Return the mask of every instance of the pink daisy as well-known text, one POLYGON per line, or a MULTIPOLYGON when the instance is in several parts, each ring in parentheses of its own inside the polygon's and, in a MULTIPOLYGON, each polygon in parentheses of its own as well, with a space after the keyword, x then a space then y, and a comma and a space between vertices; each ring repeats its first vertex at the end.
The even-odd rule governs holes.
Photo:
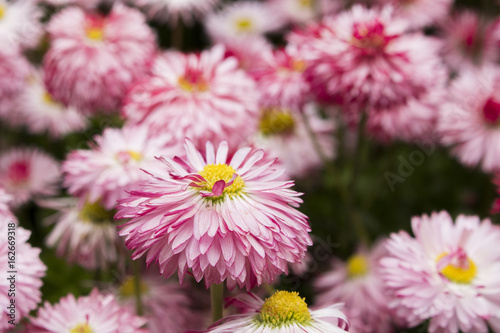
POLYGON ((285 20, 273 7, 268 4, 255 1, 240 1, 226 6, 219 12, 208 15, 205 25, 208 33, 212 40, 216 42, 223 43, 228 40, 237 39, 244 37, 257 36, 262 36, 267 33, 278 30, 284 26, 285 20))
POLYGON ((37 149, 31 148, 15 148, 0 155, 0 184, 9 194, 13 196, 12 206, 18 206, 26 202, 36 196, 50 196, 56 194, 58 190, 58 184, 60 177, 60 169, 58 163, 51 157, 45 153, 37 149))
POLYGON ((117 223, 113 220, 114 210, 107 210, 98 202, 79 202, 74 198, 61 198, 59 199, 40 200, 39 204, 44 207, 58 211, 46 220, 46 223, 55 225, 46 239, 46 244, 50 247, 56 248, 57 255, 64 258, 70 263, 76 263, 88 269, 105 269, 114 264, 123 264, 125 257, 125 248, 116 231, 117 223))
POLYGON ((405 34, 405 26, 404 22, 394 18, 390 7, 386 7, 381 10, 367 9, 360 5, 355 5, 352 9, 332 17, 325 18, 320 25, 314 25, 302 32, 292 34, 289 39, 293 45, 299 49, 303 59, 310 63, 306 72, 312 84, 312 89, 320 100, 326 102, 335 102, 353 107, 358 111, 367 107, 386 108, 405 102, 409 99, 418 97, 433 86, 435 72, 441 65, 437 55, 439 44, 436 40, 426 37, 420 33, 405 34))
POLYGON ((136 316, 133 311, 125 307, 120 306, 112 294, 101 294, 96 288, 87 296, 80 297, 76 299, 72 294, 62 298, 54 306, 46 302, 38 311, 37 318, 32 318, 28 331, 30 333, 49 333, 72 332, 76 333, 103 332, 138 333, 148 331, 140 328, 147 322, 143 318, 136 316))
POLYGON ((91 144, 91 150, 76 150, 71 152, 63 164, 63 171, 65 175, 64 184, 70 193, 80 198, 80 200, 94 202, 100 200, 106 209, 113 209, 118 200, 127 196, 125 189, 136 184, 150 177, 140 169, 153 170, 162 165, 154 157, 162 155, 176 155, 182 152, 182 145, 173 144, 170 135, 163 133, 153 136, 148 133, 148 128, 143 126, 126 126, 121 129, 108 128, 104 130, 103 134, 94 138, 95 144, 91 144))
POLYGON ((224 58, 224 48, 220 45, 198 55, 194 54, 185 55, 177 52, 168 52, 158 57, 153 67, 152 76, 137 84, 129 94, 122 112, 130 123, 148 125, 154 132, 167 132, 180 142, 187 136, 199 146, 203 146, 206 140, 217 142, 226 139, 236 144, 246 139, 256 126, 257 102, 258 97, 253 80, 245 74, 243 70, 238 69, 238 63, 234 57, 224 58))
POLYGON ((0 282, 0 304, 2 311, 0 325, 0 331, 5 332, 14 327, 8 322, 11 320, 16 324, 31 311, 35 309, 41 300, 41 294, 40 289, 42 285, 42 279, 45 275, 46 267, 39 258, 40 249, 31 247, 28 241, 31 232, 15 225, 17 221, 13 220, 9 221, 2 220, 0 224, 0 268, 3 273, 0 282), (14 310, 9 309, 12 303, 14 300, 14 310), (11 262, 9 257, 13 255, 14 257, 11 262), (14 280, 8 280, 13 276, 14 280), (11 249, 13 245, 15 250, 11 249))
POLYGON ((221 1, 219 0, 130 0, 134 5, 142 8, 148 17, 156 19, 162 22, 168 22, 173 25, 177 23, 180 18, 183 22, 190 25, 193 23, 193 18, 201 18, 212 11, 215 6, 221 1))
POLYGON ((202 157, 191 141, 186 140, 187 159, 161 157, 165 168, 131 194, 130 198, 121 201, 116 218, 131 218, 120 230, 120 235, 126 237, 126 245, 135 251, 133 256, 134 260, 147 252, 147 263, 158 262, 162 274, 168 277, 177 270, 181 281, 190 269, 198 282, 204 278, 207 287, 213 284, 219 284, 228 278, 228 287, 233 288, 236 284, 248 290, 257 285, 272 282, 279 274, 288 272, 288 263, 300 262, 304 256, 307 248, 312 243, 308 234, 310 230, 306 216, 295 209, 301 203, 300 194, 290 189, 293 185, 292 181, 277 180, 284 171, 272 168, 273 161, 259 164, 265 154, 260 150, 254 151, 247 147, 239 150, 228 160, 228 142, 222 142, 216 151, 209 141, 206 146, 206 158, 202 157))
POLYGON ((500 272, 500 254, 494 250, 500 241, 500 227, 492 225, 489 220, 480 221, 479 217, 459 215, 454 224, 449 214, 445 211, 412 218, 412 228, 415 238, 403 231, 392 235, 386 244, 389 255, 381 260, 382 272, 385 283, 394 297, 389 305, 401 319, 407 322, 409 326, 415 326, 430 318, 429 333, 440 332, 456 333, 459 331, 484 333, 488 332, 487 323, 495 332, 500 330, 500 296, 497 277, 500 272))
POLYGON ((19 110, 21 120, 29 129, 32 133, 48 133, 51 137, 58 138, 72 132, 83 130, 87 125, 87 121, 85 117, 81 115, 75 107, 69 106, 67 107, 55 100, 47 90, 43 81, 43 72, 37 72, 32 74, 23 92, 18 98, 19 110))
MULTIPOLYGON (((287 175, 295 177, 301 177, 306 176, 310 170, 321 166, 323 162, 315 147, 310 134, 300 114, 294 113, 286 109, 274 108, 263 108, 261 116, 259 130, 254 140, 257 147, 263 148, 272 156, 278 157, 279 161, 283 164, 287 175)), ((335 123, 331 120, 321 119, 317 114, 316 109, 314 105, 307 105, 304 112, 323 152, 331 160, 334 156, 334 149, 336 145, 334 141, 333 132, 335 128, 335 123)))
POLYGON ((443 144, 453 147, 452 153, 457 156, 463 164, 470 166, 480 165, 487 172, 500 171, 500 129, 499 125, 500 119, 500 97, 499 90, 500 86, 499 73, 495 68, 486 68, 480 72, 464 72, 462 76, 455 81, 450 92, 450 102, 443 105, 439 116, 438 129, 443 144))
POLYGON ((232 301, 234 303, 240 303, 247 308, 247 312, 227 317, 216 323, 207 330, 202 332, 211 333, 284 333, 297 332, 320 333, 347 333, 349 328, 346 317, 340 310, 342 304, 337 304, 314 310, 309 309, 304 299, 300 297, 297 292, 278 291, 264 301, 254 294, 250 293, 245 295, 241 295, 232 301))
POLYGON ((40 20, 43 14, 42 10, 37 5, 35 0, 10 1, 4 0, 0 0, 0 41, 3 45, 6 43, 11 43, 15 45, 19 45, 24 48, 36 47, 43 33, 43 29, 40 20))
POLYGON ((340 302, 345 303, 345 311, 348 315, 351 323, 349 332, 366 333, 387 333, 392 331, 390 314, 387 307, 389 300, 385 293, 383 282, 378 271, 379 267, 378 262, 382 256, 386 254, 383 243, 381 241, 370 251, 363 249, 351 256, 345 263, 335 258, 333 270, 320 277, 315 283, 318 292, 316 302, 320 306, 326 306, 340 302))
POLYGON ((44 59, 45 79, 48 89, 55 99, 59 100, 66 104, 72 104, 87 112, 105 111, 109 112, 118 108, 131 84, 146 73, 149 65, 155 53, 156 46, 153 32, 147 25, 143 16, 139 11, 116 3, 109 15, 104 17, 97 14, 89 13, 77 7, 67 8, 55 15, 49 23, 48 30, 51 40, 51 46, 44 59))

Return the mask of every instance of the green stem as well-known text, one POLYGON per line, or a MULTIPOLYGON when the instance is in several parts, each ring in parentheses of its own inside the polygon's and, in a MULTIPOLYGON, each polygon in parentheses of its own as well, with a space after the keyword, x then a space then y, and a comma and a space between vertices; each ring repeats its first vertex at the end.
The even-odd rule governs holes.
POLYGON ((136 305, 137 315, 141 316, 142 314, 143 316, 143 307, 141 293, 141 284, 140 269, 138 260, 134 260, 133 262, 134 276, 134 289, 135 293, 136 305))
POLYGON ((320 157, 325 166, 329 164, 329 159, 323 150, 315 133, 313 130, 308 117, 305 113, 306 112, 301 112, 302 119, 304 124, 313 144, 314 148, 320 157))
POLYGON ((212 284, 210 288, 211 296, 212 318, 213 323, 223 318, 223 301, 224 287, 224 283, 220 283, 222 284, 212 284))

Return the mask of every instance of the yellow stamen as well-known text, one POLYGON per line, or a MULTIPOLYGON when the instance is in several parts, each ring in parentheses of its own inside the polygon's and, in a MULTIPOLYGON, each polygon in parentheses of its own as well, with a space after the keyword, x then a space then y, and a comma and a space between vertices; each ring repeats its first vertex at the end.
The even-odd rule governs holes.
POLYGON ((271 109, 264 109, 260 121, 260 130, 263 135, 267 136, 276 134, 291 133, 295 127, 295 122, 294 118, 290 112, 286 110, 270 108, 271 109))
POLYGON ((246 18, 244 17, 237 20, 236 19, 235 25, 238 32, 242 33, 246 32, 250 32, 253 29, 254 25, 254 24, 250 18, 246 18))
MULTIPOLYGON (((125 279, 119 289, 119 293, 121 297, 125 299, 135 297, 136 293, 134 292, 136 291, 135 284, 135 277, 131 276, 125 279)), ((141 280, 140 283, 140 291, 143 296, 146 292, 147 294, 148 289, 147 285, 141 280)))
POLYGON ((48 92, 45 92, 43 95, 42 100, 43 98, 43 102, 49 105, 57 105, 58 103, 58 102, 54 100, 53 96, 48 92))
POLYGON ((306 325, 311 321, 311 316, 304 298, 301 298, 297 292, 277 291, 273 296, 267 298, 261 309, 257 319, 262 324, 271 326, 275 328, 295 323, 297 324, 306 325))
POLYGON ((80 324, 75 327, 69 331, 71 332, 69 333, 93 333, 93 331, 88 324, 84 323, 86 324, 80 324))
POLYGON ((314 1, 315 0, 298 0, 299 5, 302 7, 310 8, 313 7, 314 1))
POLYGON ((102 28, 100 27, 88 27, 86 31, 87 38, 94 41, 102 41, 104 38, 104 32, 102 28))
MULTIPOLYGON (((227 183, 231 181, 234 173, 236 173, 235 169, 231 166, 224 164, 209 164, 202 169, 199 173, 206 181, 200 189, 201 190, 210 192, 217 181, 223 180, 227 183)), ((239 176, 237 176, 231 185, 225 188, 223 193, 231 196, 236 195, 240 193, 244 187, 245 183, 243 179, 239 176)))
POLYGON ((365 255, 357 254, 350 257, 347 262, 347 272, 350 279, 365 276, 369 271, 369 264, 367 259, 365 255))
POLYGON ((87 201, 84 205, 80 211, 79 216, 82 221, 92 223, 98 224, 105 223, 109 223, 113 221, 113 217, 115 214, 115 210, 107 210, 98 202, 91 203, 87 201))
POLYGON ((132 151, 127 151, 127 152, 132 159, 136 161, 140 161, 142 158, 142 154, 138 152, 132 151))
POLYGON ((293 60, 292 64, 292 68, 294 71, 302 73, 303 72, 307 69, 307 64, 305 61, 301 60, 293 60))
POLYGON ((5 15, 6 8, 0 4, 0 19, 2 19, 5 15))
MULTIPOLYGON (((440 273, 450 281, 460 284, 470 284, 475 277, 477 273, 477 268, 474 262, 470 258, 466 258, 467 261, 464 265, 458 266, 451 264, 448 265, 442 269, 441 269, 440 273)), ((436 262, 437 262, 447 255, 449 254, 445 252, 437 257, 436 262)))
POLYGON ((202 80, 202 79, 197 82, 192 82, 184 77, 182 77, 178 79, 178 83, 180 87, 184 90, 188 92, 203 92, 207 91, 209 87, 205 80, 202 80))

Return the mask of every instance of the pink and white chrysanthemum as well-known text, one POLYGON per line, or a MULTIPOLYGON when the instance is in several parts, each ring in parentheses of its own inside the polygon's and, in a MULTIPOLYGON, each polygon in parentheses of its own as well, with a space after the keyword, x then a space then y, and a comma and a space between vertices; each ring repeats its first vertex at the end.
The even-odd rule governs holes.
POLYGON ((350 324, 350 332, 359 333, 387 333, 392 331, 391 326, 391 318, 387 306, 389 299, 385 294, 384 284, 379 273, 379 261, 382 256, 386 254, 383 243, 380 242, 370 251, 363 249, 354 254, 345 262, 335 258, 333 270, 322 275, 315 283, 316 288, 318 292, 316 302, 318 306, 326 306, 340 302, 345 304, 345 311, 349 318, 350 324))
MULTIPOLYGON (((292 112, 286 109, 278 108, 263 108, 261 116, 259 130, 253 140, 258 148, 262 148, 272 156, 277 157, 286 170, 286 174, 292 177, 302 177, 307 175, 307 172, 322 165, 322 158, 317 150, 309 132, 300 114, 292 112)), ((336 145, 333 136, 335 125, 332 120, 322 119, 318 116, 317 111, 314 105, 309 104, 304 110, 304 117, 306 117, 322 151, 326 158, 331 159, 334 157, 334 149, 336 145)))
POLYGON ((56 194, 58 190, 58 183, 61 175, 59 164, 51 157, 45 153, 37 149, 31 148, 15 148, 0 155, 0 185, 15 199, 10 203, 14 207, 24 203, 34 197, 41 196, 50 196, 56 194))
POLYGON ((381 0, 377 0, 381 5, 385 5, 389 4, 394 6, 396 16, 408 22, 410 28, 419 29, 434 24, 438 23, 447 17, 449 14, 453 4, 453 0, 381 0))
POLYGON ((213 10, 216 5, 221 1, 219 0, 128 0, 130 2, 144 11, 148 17, 156 19, 162 22, 168 22, 175 25, 180 18, 185 23, 191 25, 193 22, 193 18, 202 18, 213 10))
MULTIPOLYGON (((195 303, 192 299, 190 292, 187 288, 180 287, 178 282, 166 280, 156 273, 152 274, 149 269, 146 274, 141 275, 140 282, 141 298, 144 312, 144 316, 148 321, 147 327, 150 333, 164 333, 167 327, 169 333, 182 333, 189 329, 194 329, 205 328, 204 322, 208 319, 199 311, 194 310, 195 303)), ((114 292, 120 304, 134 311, 136 310, 136 292, 135 279, 132 275, 124 279, 121 284, 114 292)), ((199 305, 200 299, 197 299, 198 305, 199 305)))
POLYGON ((16 225, 16 221, 8 221, 2 220, 0 224, 0 269, 2 269, 3 277, 0 281, 0 300, 1 312, 0 331, 6 332, 15 326, 9 324, 10 319, 16 324, 20 323, 21 319, 28 315, 30 311, 34 310, 41 299, 41 294, 40 289, 42 285, 42 278, 45 275, 46 267, 39 258, 40 249, 31 247, 28 241, 30 235, 30 231, 16 225), (11 276, 15 277, 10 281, 11 276), (15 303, 11 303, 13 299, 15 303))
POLYGON ((306 73, 311 82, 312 88, 319 100, 327 103, 334 102, 359 110, 367 108, 386 108, 406 102, 409 98, 417 98, 433 86, 434 72, 442 66, 438 54, 439 42, 418 32, 409 34, 405 33, 406 23, 393 17, 392 7, 385 7, 380 10, 366 8, 357 4, 350 10, 334 16, 325 18, 321 24, 311 26, 304 31, 294 33, 289 37, 291 44, 298 48, 304 60, 310 62, 306 73))
POLYGON ((279 106, 292 108, 296 110, 300 110, 308 100, 310 96, 310 86, 304 74, 308 65, 293 48, 274 51, 273 53, 266 53, 263 58, 264 62, 258 67, 248 69, 250 74, 256 81, 261 95, 260 102, 261 106, 266 107, 279 106))
POLYGON ((491 26, 482 20, 477 13, 470 11, 463 11, 465 12, 457 13, 449 18, 441 25, 444 42, 442 52, 445 60, 452 69, 458 71, 465 69, 471 70, 475 67, 479 67, 485 64, 493 64, 496 60, 496 53, 494 39, 494 26, 491 26))
POLYGON ((31 319, 30 325, 27 331, 31 333, 89 332, 102 332, 145 333, 147 330, 140 328, 147 323, 143 318, 136 316, 133 311, 125 307, 120 306, 114 296, 110 294, 101 294, 96 288, 87 296, 83 296, 76 299, 72 294, 62 298, 55 305, 45 302, 43 307, 39 309, 36 317, 31 319))
POLYGON ((5 0, 0 0, 0 43, 3 45, 7 43, 10 43, 21 46, 23 48, 28 48, 35 47, 38 43, 43 34, 43 29, 40 20, 43 14, 42 10, 37 5, 36 0, 9 1, 5 0))
POLYGON ((147 263, 158 262, 162 274, 168 277, 177 270, 181 281, 190 269, 198 282, 204 278, 206 287, 226 281, 231 289, 237 284, 249 290, 257 285, 271 282, 283 272, 288 273, 288 263, 300 262, 304 258, 307 246, 312 243, 308 233, 310 229, 306 216, 295 209, 301 203, 300 194, 290 189, 293 185, 293 181, 279 180, 283 172, 272 167, 273 162, 262 163, 264 152, 246 147, 238 150, 232 157, 228 159, 228 144, 224 140, 216 151, 211 143, 207 141, 205 159, 190 140, 186 140, 187 159, 162 157, 165 168, 148 182, 130 192, 132 196, 121 201, 116 218, 131 218, 120 230, 120 235, 126 237, 127 248, 134 250, 133 259, 138 258, 147 252, 147 263))
POLYGON ((55 15, 48 24, 48 30, 51 41, 51 46, 44 59, 45 81, 49 92, 57 99, 68 105, 74 105, 88 113, 102 111, 109 112, 115 110, 120 106, 127 91, 134 81, 145 75, 156 51, 155 37, 150 27, 146 24, 144 16, 137 10, 118 3, 113 6, 108 16, 86 12, 82 9, 77 7, 69 7, 55 15))
POLYGON ((473 167, 479 165, 487 172, 493 172, 500 171, 500 114, 500 79, 499 72, 494 68, 486 68, 479 72, 464 72, 462 76, 455 81, 450 92, 450 102, 443 105, 439 116, 438 129, 443 144, 453 147, 452 153, 457 156, 463 164, 473 167))
POLYGON ((84 129, 87 124, 86 118, 80 114, 76 108, 71 106, 65 106, 55 100, 47 90, 43 81, 43 72, 38 72, 32 74, 23 92, 18 99, 20 117, 23 124, 25 124, 32 133, 48 133, 51 137, 58 138, 70 133, 84 129))
POLYGON ((114 264, 123 264, 126 250, 116 231, 117 225, 113 218, 115 211, 106 209, 98 202, 80 202, 74 198, 57 198, 37 201, 41 206, 58 211, 55 214, 46 219, 46 223, 55 225, 46 239, 47 246, 55 248, 58 256, 64 258, 70 263, 76 263, 88 269, 105 269, 114 264))
POLYGON ((477 216, 458 216, 455 223, 446 211, 412 218, 412 228, 415 238, 403 231, 392 235, 385 245, 389 255, 381 260, 382 275, 393 298, 389 305, 401 320, 406 321, 409 326, 415 326, 430 318, 429 333, 439 332, 448 333, 469 332, 488 333, 488 323, 495 332, 500 330, 500 295, 497 276, 500 271, 500 253, 492 251, 500 241, 500 227, 494 225, 488 220, 481 221, 477 216))
POLYGON ((285 20, 273 7, 268 4, 255 1, 241 1, 226 6, 219 12, 208 15, 205 24, 206 30, 213 41, 223 43, 229 40, 252 36, 262 36, 267 33, 278 30, 284 26, 285 20))
POLYGON ((248 310, 244 313, 230 316, 223 319, 211 326, 205 333, 282 333, 297 332, 320 333, 344 333, 348 332, 349 327, 346 316, 340 310, 343 304, 337 304, 314 310, 309 309, 304 299, 299 296, 297 292, 278 291, 264 301, 252 293, 238 296, 230 302, 243 306, 248 310))
POLYGON ((132 89, 127 97, 122 113, 131 124, 143 124, 149 126, 153 132, 166 132, 173 136, 174 140, 181 142, 186 137, 190 138, 198 145, 202 147, 208 139, 217 143, 225 139, 237 144, 243 141, 256 128, 258 95, 254 82, 243 70, 239 69, 237 60, 232 57, 224 58, 224 48, 219 45, 207 51, 203 51, 200 55, 192 54, 187 55, 176 52, 168 52, 158 57, 153 67, 151 77, 140 82, 132 89))
POLYGON ((117 203, 117 200, 128 196, 125 191, 129 186, 133 186, 148 178, 147 174, 140 169, 154 170, 162 164, 154 157, 165 155, 177 155, 182 152, 182 145, 173 143, 169 135, 164 133, 153 136, 148 133, 148 128, 144 126, 126 126, 121 129, 108 128, 104 130, 103 134, 94 138, 96 144, 91 144, 91 150, 76 150, 71 152, 63 164, 63 171, 65 175, 64 184, 70 193, 85 201, 95 202, 99 200, 106 209, 113 209, 117 203))

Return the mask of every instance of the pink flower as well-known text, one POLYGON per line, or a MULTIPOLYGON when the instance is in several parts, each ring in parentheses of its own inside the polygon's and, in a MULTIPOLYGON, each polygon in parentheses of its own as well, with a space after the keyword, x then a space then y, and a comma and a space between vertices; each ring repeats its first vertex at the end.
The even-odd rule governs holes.
POLYGON ((454 224, 449 214, 445 211, 412 218, 412 228, 415 238, 402 231, 397 234, 393 234, 387 243, 388 256, 381 260, 383 278, 387 287, 394 297, 389 305, 399 317, 413 327, 430 318, 429 332, 446 332, 450 333, 465 332, 488 332, 487 324, 491 325, 494 332, 500 330, 500 296, 497 279, 500 268, 500 254, 496 251, 492 251, 500 241, 500 227, 492 225, 489 220, 480 221, 479 217, 459 215, 454 224))
POLYGON ((272 282, 279 274, 288 272, 288 264, 302 261, 307 246, 311 245, 307 217, 295 209, 301 203, 300 194, 290 189, 293 185, 292 181, 278 180, 283 171, 272 168, 273 161, 259 164, 265 153, 247 148, 240 149, 228 160, 228 143, 222 142, 216 152, 210 141, 206 145, 206 159, 198 152, 191 141, 186 140, 187 159, 164 157, 160 159, 166 167, 132 193, 130 197, 121 201, 116 218, 131 218, 120 230, 120 235, 126 237, 126 246, 134 251, 133 259, 137 258, 148 252, 146 262, 158 262, 162 274, 168 277, 177 270, 181 282, 187 270, 191 270, 198 283, 204 277, 206 286, 220 283, 227 279, 230 289, 236 284, 248 290, 257 285, 272 282))
POLYGON ((220 45, 209 50, 203 52, 199 55, 192 54, 186 55, 176 52, 168 52, 158 57, 153 67, 153 72, 151 77, 137 84, 129 94, 122 112, 129 122, 133 124, 144 124, 148 126, 155 132, 167 132, 176 140, 180 142, 187 136, 202 147, 207 139, 216 142, 227 139, 236 144, 243 141, 252 132, 256 125, 257 101, 258 97, 253 80, 244 73, 238 66, 236 59, 231 57, 224 59, 224 48, 220 45))
POLYGON ((178 20, 181 19, 185 23, 189 25, 193 24, 193 18, 203 18, 206 14, 211 12, 216 5, 221 1, 219 0, 130 0, 134 5, 143 9, 148 17, 156 19, 162 22, 167 22, 173 25, 177 24, 178 20))
POLYGON ((66 104, 73 104, 88 113, 102 111, 113 111, 119 107, 127 91, 133 82, 145 74, 155 52, 156 46, 153 32, 147 25, 144 18, 140 12, 116 3, 109 15, 105 17, 87 12, 77 7, 66 8, 52 18, 48 26, 48 30, 51 40, 51 46, 44 59, 45 79, 49 91, 55 98, 66 104))
POLYGON ((439 117, 438 130, 441 136, 442 143, 453 147, 452 153, 457 156, 463 164, 470 166, 480 165, 487 172, 495 172, 500 170, 500 129, 499 125, 500 119, 500 96, 498 92, 500 87, 499 73, 496 69, 488 67, 479 72, 464 72, 462 76, 455 81, 450 92, 450 102, 443 105, 439 117))
POLYGON ((162 155, 176 155, 182 151, 181 144, 173 144, 169 135, 164 133, 153 136, 148 133, 148 128, 143 126, 126 126, 121 129, 106 128, 103 134, 94 138, 95 144, 91 144, 91 150, 76 150, 70 153, 63 165, 63 171, 65 175, 64 185, 68 188, 69 193, 80 198, 80 201, 101 202, 106 209, 113 209, 118 200, 128 196, 125 191, 128 187, 136 185, 149 177, 142 169, 153 170, 162 165, 154 157, 162 155))
POLYGON ((333 270, 321 276, 315 283, 318 292, 316 302, 318 306, 322 307, 340 302, 345 304, 345 312, 349 314, 349 318, 351 326, 349 331, 355 333, 387 333, 392 331, 391 326, 391 318, 387 306, 389 299, 386 295, 382 279, 379 273, 379 266, 378 262, 385 253, 383 242, 380 242, 370 251, 363 249, 352 255, 345 263, 338 259, 334 259, 334 266, 333 270))
MULTIPOLYGON (((23 90, 30 74, 30 66, 28 62, 15 45, 7 43, 0 49, 0 100, 3 104, 4 99, 15 97, 23 90)), ((1 112, 1 106, 0 108, 0 114, 1 112)))
POLYGON ((11 204, 15 207, 24 203, 36 196, 50 196, 56 194, 58 190, 58 184, 60 177, 60 169, 58 163, 51 157, 45 153, 37 149, 31 148, 15 148, 0 155, 0 184, 14 199, 11 204))
POLYGON ((119 306, 113 295, 108 295, 102 294, 95 288, 89 296, 80 297, 76 299, 72 294, 62 298, 54 306, 46 302, 38 311, 37 318, 32 318, 28 331, 30 333, 48 333, 71 332, 108 332, 135 333, 148 332, 141 328, 147 321, 137 316, 128 308, 119 306))
POLYGON ((368 9, 356 4, 352 9, 332 17, 325 18, 320 25, 313 25, 303 32, 295 33, 290 36, 290 42, 299 49, 302 58, 310 63, 306 73, 311 81, 312 89, 320 100, 328 103, 335 102, 353 108, 358 112, 366 108, 388 108, 394 105, 403 103, 412 98, 417 98, 433 86, 435 72, 441 65, 437 54, 439 43, 435 40, 418 33, 405 34, 405 23, 394 18, 390 7, 386 7, 381 10, 368 9))
POLYGON ((251 293, 239 296, 228 303, 239 303, 247 308, 247 312, 223 318, 220 322, 217 322, 204 332, 209 333, 290 333, 297 332, 320 333, 344 333, 348 332, 349 328, 346 317, 340 310, 343 304, 337 304, 314 310, 309 310, 305 300, 299 296, 297 292, 278 291, 264 301, 254 294, 251 293))
POLYGON ((269 61, 268 58, 272 57, 273 47, 270 42, 268 42, 266 38, 262 36, 251 36, 228 40, 223 43, 226 49, 225 57, 236 57, 239 63, 239 67, 248 72, 260 68, 267 66, 269 61))
POLYGON ((35 0, 12 1, 0 0, 0 42, 2 45, 2 50, 5 44, 11 43, 22 48, 32 48, 36 46, 43 34, 43 29, 40 21, 43 15, 42 9, 38 7, 35 0))
POLYGON ((31 247, 28 241, 30 236, 30 232, 21 227, 13 226, 18 222, 15 220, 2 220, 0 224, 0 268, 3 273, 3 277, 0 281, 0 301, 1 311, 0 331, 5 332, 14 327, 8 322, 11 320, 16 324, 20 323, 21 319, 27 316, 29 312, 35 309, 41 300, 41 294, 40 289, 42 285, 42 278, 45 275, 46 267, 39 258, 40 249, 31 247), (8 306, 12 305, 11 300, 15 301, 14 305, 15 309, 14 316, 8 316, 12 313, 8 306), (12 295, 12 289, 14 289, 15 296, 12 295), (11 247, 16 248, 13 251, 11 247), (14 276, 13 280, 9 279, 14 276))

